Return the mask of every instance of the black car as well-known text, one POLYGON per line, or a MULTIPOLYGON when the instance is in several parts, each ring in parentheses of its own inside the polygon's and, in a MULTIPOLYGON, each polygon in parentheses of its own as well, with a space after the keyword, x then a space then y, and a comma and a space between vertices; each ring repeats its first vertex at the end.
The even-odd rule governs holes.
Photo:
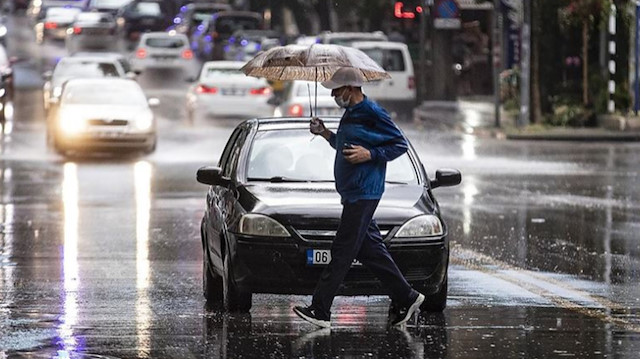
MULTIPOLYGON (((324 139, 310 141, 308 118, 251 119, 237 126, 227 143, 217 167, 203 167, 197 171, 197 181, 210 185, 207 195, 205 212, 201 225, 201 234, 203 249, 203 292, 208 302, 222 302, 227 311, 248 311, 251 306, 252 293, 311 294, 324 267, 330 260, 330 247, 338 226, 342 209, 333 178, 333 161, 335 152, 324 139)), ((427 296, 422 310, 441 311, 446 307, 449 246, 446 226, 441 218, 439 206, 432 192, 435 187, 459 185, 462 176, 458 170, 437 170, 435 179, 430 180, 415 151, 411 147, 408 152, 388 164, 385 193, 374 216, 390 252, 404 275, 413 287, 427 296)), ((381 285, 368 269, 356 262, 347 275, 339 294, 345 295, 386 294, 381 285)), ((325 125, 335 131, 339 118, 326 118, 325 125)))
POLYGON ((196 27, 206 20, 210 19, 212 15, 218 12, 232 10, 232 8, 229 4, 215 3, 191 3, 181 7, 179 13, 174 17, 173 22, 174 25, 170 26, 167 30, 174 30, 179 33, 187 35, 188 37, 192 34, 196 27))
POLYGON ((173 13, 173 6, 170 2, 161 0, 134 0, 120 9, 116 16, 119 28, 125 39, 132 41, 137 41, 141 33, 146 32, 163 31, 170 26, 172 17, 168 15, 173 13))

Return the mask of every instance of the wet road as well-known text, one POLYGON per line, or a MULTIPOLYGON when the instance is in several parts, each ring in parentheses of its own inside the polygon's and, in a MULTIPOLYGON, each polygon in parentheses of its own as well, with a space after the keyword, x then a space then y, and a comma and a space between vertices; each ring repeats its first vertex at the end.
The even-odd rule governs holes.
POLYGON ((179 74, 144 73, 139 80, 149 96, 160 97, 158 151, 150 156, 117 158, 107 157, 67 160, 46 149, 39 74, 57 57, 66 53, 60 44, 34 45, 24 19, 14 19, 8 52, 27 60, 16 66, 15 117, 4 130, 0 153, 0 357, 235 358, 495 358, 607 357, 637 358, 640 351, 640 169, 639 144, 512 142, 432 130, 411 124, 402 124, 432 176, 436 168, 453 167, 463 171, 463 183, 458 187, 435 190, 449 227, 452 244, 448 309, 441 315, 426 315, 403 330, 385 328, 388 300, 384 297, 337 298, 332 331, 318 331, 292 314, 291 307, 310 299, 303 296, 255 295, 250 315, 223 315, 216 308, 205 308, 201 287, 201 253, 199 230, 206 189, 194 180, 197 167, 215 164, 236 120, 205 120, 190 127, 184 120, 183 96, 188 85, 179 74))

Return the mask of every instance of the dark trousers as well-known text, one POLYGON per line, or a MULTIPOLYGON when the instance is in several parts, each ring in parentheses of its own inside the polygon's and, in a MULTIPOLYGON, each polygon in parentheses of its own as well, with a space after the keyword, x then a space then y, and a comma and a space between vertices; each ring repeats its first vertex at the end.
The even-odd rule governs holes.
POLYGON ((378 204, 379 200, 359 200, 352 203, 344 203, 339 227, 331 248, 331 262, 324 270, 315 289, 311 306, 315 309, 329 317, 333 300, 340 286, 348 272, 354 259, 358 259, 366 267, 379 279, 389 292, 392 299, 402 304, 410 302, 416 294, 401 273, 384 244, 378 227, 373 217, 378 204))

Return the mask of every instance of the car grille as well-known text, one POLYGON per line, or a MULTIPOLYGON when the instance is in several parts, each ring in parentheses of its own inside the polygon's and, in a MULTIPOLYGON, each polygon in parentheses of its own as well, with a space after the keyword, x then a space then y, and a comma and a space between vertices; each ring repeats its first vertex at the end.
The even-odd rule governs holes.
POLYGON ((128 120, 116 119, 91 119, 87 121, 90 126, 127 126, 128 124, 128 120))
MULTIPOLYGON (((337 231, 328 229, 296 229, 294 228, 299 235, 305 240, 312 241, 332 241, 335 237, 337 231)), ((379 226, 382 237, 385 238, 389 233, 393 226, 379 226)))

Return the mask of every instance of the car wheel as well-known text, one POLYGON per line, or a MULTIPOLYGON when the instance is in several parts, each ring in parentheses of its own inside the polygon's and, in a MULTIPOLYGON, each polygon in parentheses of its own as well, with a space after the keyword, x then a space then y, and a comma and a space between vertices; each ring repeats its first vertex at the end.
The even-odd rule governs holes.
POLYGON ((207 244, 206 235, 203 229, 201 229, 201 235, 203 246, 203 294, 207 302, 220 302, 223 298, 223 282, 222 277, 214 273, 211 268, 210 259, 207 248, 207 244))
POLYGON ((424 302, 421 306, 421 311, 428 312, 442 312, 446 307, 447 296, 448 290, 448 278, 445 278, 445 280, 441 287, 439 291, 431 295, 427 295, 424 302))
POLYGON ((232 274, 232 269, 230 262, 228 253, 225 257, 224 262, 225 274, 223 280, 223 302, 224 310, 228 312, 237 312, 244 313, 249 312, 252 304, 252 294, 249 292, 242 291, 234 284, 231 273, 232 274))

